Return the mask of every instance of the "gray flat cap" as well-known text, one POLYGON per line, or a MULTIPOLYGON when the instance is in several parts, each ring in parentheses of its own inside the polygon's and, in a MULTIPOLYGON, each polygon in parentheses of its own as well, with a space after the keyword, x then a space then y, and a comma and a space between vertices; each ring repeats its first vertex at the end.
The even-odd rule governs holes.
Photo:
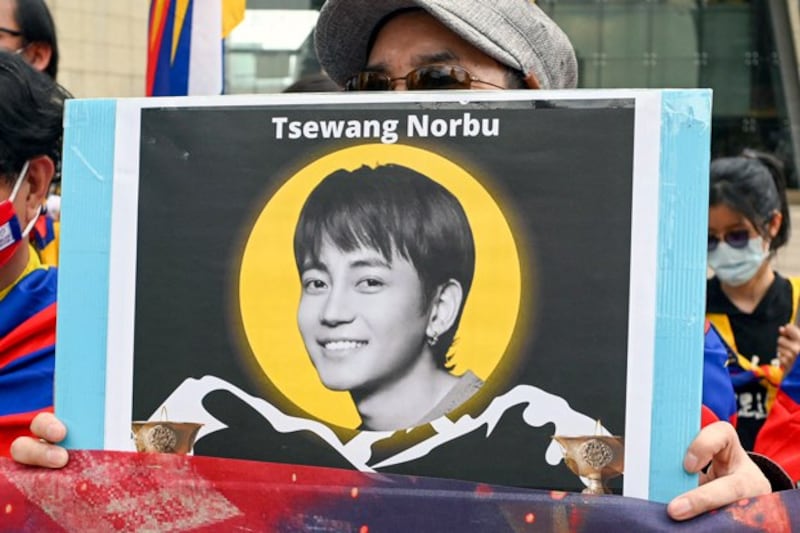
POLYGON ((367 47, 378 24, 391 13, 404 8, 418 7, 427 11, 440 22, 462 38, 501 63, 521 71, 526 75, 532 72, 538 80, 542 89, 574 88, 577 84, 577 63, 572 45, 562 30, 537 6, 530 0, 327 0, 321 11, 315 34, 317 52, 321 65, 331 78, 340 85, 365 66, 368 55, 367 47))

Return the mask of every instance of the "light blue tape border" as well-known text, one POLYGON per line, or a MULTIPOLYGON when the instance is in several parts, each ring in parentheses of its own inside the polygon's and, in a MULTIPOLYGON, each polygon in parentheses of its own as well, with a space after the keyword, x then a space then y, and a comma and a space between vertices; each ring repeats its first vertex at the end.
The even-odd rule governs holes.
POLYGON ((62 208, 58 299, 55 407, 56 414, 67 424, 68 434, 65 444, 68 448, 103 449, 105 411, 106 353, 109 278, 109 257, 113 179, 116 100, 75 100, 67 102, 64 123, 64 153, 62 167, 62 208))
MULTIPOLYGON (((659 216, 659 237, 653 407, 649 499, 664 502, 696 485, 696 478, 681 471, 683 456, 699 425, 701 398, 703 330, 705 298, 705 243, 707 212, 711 92, 707 90, 663 91, 660 177, 660 213, 672 213, 671 217, 659 216), (686 299, 674 299, 671 292, 686 295, 686 299)), ((69 448, 103 448, 110 237, 116 107, 115 100, 68 101, 65 118, 62 196, 62 229, 58 290, 59 308, 56 367, 56 412, 71 431, 65 443, 69 448)))
POLYGON ((687 474, 682 468, 684 453, 700 427, 706 271, 706 248, 711 116, 711 90, 667 90, 662 93, 662 109, 658 265, 651 443, 651 462, 649 484, 649 500, 665 502, 697 485, 696 476, 687 474))

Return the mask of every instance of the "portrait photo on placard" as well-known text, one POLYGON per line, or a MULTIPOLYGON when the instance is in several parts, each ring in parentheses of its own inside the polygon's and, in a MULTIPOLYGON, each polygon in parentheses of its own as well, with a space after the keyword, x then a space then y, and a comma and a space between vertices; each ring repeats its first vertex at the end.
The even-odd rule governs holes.
MULTIPOLYGON (((467 479, 550 489, 581 490, 587 483, 564 462, 577 444, 567 438, 589 438, 621 461, 625 435, 630 317, 635 106, 632 100, 519 101, 246 106, 142 109, 139 148, 132 421, 176 421, 200 424, 192 450, 196 454, 467 479)), ((619 492, 622 463, 605 462, 603 483, 619 492)))

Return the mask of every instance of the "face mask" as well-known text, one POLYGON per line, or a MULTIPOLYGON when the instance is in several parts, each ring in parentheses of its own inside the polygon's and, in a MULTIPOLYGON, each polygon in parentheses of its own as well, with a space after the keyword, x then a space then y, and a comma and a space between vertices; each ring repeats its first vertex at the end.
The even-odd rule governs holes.
POLYGON ((708 264, 722 282, 732 286, 739 286, 752 279, 766 258, 767 253, 764 249, 764 241, 760 236, 748 240, 747 246, 741 249, 733 248, 725 242, 720 242, 716 248, 708 253, 708 264))
POLYGON ((36 221, 36 216, 32 219, 24 230, 20 231, 20 223, 15 210, 13 202, 18 191, 26 176, 28 169, 28 162, 26 161, 19 175, 9 198, 0 203, 0 268, 6 265, 16 252, 33 227, 36 221))

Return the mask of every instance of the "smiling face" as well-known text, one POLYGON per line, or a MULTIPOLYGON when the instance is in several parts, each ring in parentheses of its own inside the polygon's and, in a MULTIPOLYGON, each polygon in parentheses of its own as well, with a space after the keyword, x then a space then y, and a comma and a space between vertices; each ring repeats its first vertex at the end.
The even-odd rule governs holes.
POLYGON ((324 237, 317 263, 306 262, 301 270, 302 294, 298 311, 298 324, 308 353, 324 385, 333 390, 372 391, 406 376, 421 364, 432 364, 432 356, 425 341, 428 318, 424 308, 422 286, 416 270, 410 262, 395 252, 389 261, 377 250, 363 247, 347 252, 340 250, 324 237))

